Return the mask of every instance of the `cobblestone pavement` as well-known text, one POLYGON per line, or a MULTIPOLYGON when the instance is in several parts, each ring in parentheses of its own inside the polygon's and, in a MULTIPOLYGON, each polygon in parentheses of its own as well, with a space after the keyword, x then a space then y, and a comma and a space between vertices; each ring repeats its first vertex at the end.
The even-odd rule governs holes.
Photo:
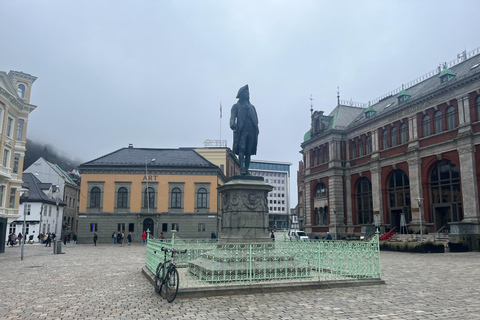
POLYGON ((39 244, 25 246, 24 260, 20 261, 20 247, 7 247, 5 253, 0 255, 0 319, 312 319, 480 319, 480 253, 411 254, 405 253, 381 252, 382 277, 388 284, 378 286, 305 291, 289 293, 257 294, 190 299, 178 299, 169 304, 154 292, 153 288, 140 271, 145 262, 146 247, 136 244, 131 246, 110 244, 65 246, 62 254, 53 255, 53 247, 47 248, 39 244))

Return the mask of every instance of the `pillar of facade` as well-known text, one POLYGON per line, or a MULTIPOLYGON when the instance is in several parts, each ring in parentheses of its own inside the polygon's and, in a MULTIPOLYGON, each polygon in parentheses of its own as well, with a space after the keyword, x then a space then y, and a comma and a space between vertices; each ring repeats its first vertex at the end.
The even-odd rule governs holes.
POLYGON ((379 219, 380 226, 383 223, 383 208, 382 204, 381 171, 377 161, 371 164, 371 175, 372 195, 372 199, 373 211, 374 219, 379 219))
POLYGON ((346 192, 345 201, 347 217, 347 225, 353 225, 353 215, 352 211, 351 192, 351 178, 349 173, 347 173, 345 179, 345 188, 346 192))
POLYGON ((463 222, 470 222, 477 223, 480 221, 479 216, 479 205, 477 195, 478 188, 476 180, 475 153, 474 148, 470 145, 459 146, 458 149, 460 165, 460 171, 462 195, 463 211, 464 213, 463 222))
POLYGON ((335 175, 329 178, 329 196, 330 204, 329 202, 330 220, 330 233, 344 233, 344 229, 345 225, 343 224, 344 220, 344 213, 343 188, 343 176, 339 175, 335 175), (339 227, 341 229, 334 229, 339 227))
POLYGON ((425 222, 423 210, 419 210, 421 205, 423 208, 423 200, 421 178, 421 161, 418 157, 417 153, 415 152, 409 154, 408 166, 409 176, 410 197, 411 201, 411 208, 412 218, 411 225, 420 225, 420 220, 424 224, 425 222))
POLYGON ((457 98, 458 111, 459 121, 459 126, 461 127, 466 124, 470 124, 471 122, 469 106, 469 101, 468 96, 464 96, 457 98))

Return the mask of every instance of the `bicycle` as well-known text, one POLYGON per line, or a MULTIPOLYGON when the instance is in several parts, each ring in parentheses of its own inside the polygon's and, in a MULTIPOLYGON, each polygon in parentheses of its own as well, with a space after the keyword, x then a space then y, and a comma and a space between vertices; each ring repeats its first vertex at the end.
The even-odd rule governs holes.
MULTIPOLYGON (((161 249, 164 253, 164 263, 160 262, 157 267, 155 275, 155 291, 161 295, 163 286, 165 285, 165 297, 169 303, 173 302, 178 292, 179 284, 179 275, 176 266, 174 262, 174 258, 175 254, 181 253, 185 253, 187 252, 186 248, 184 251, 178 251, 174 249, 170 249, 163 247, 161 249), (167 253, 171 253, 171 257, 170 261, 167 261, 167 253)), ((156 251, 153 252, 156 254, 156 251)))

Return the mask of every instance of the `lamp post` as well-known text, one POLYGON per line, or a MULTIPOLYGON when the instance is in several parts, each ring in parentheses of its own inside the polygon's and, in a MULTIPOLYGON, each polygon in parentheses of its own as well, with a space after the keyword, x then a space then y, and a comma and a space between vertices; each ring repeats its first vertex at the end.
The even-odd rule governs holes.
POLYGON ((422 202, 423 198, 418 198, 419 213, 420 227, 420 234, 421 238, 420 239, 422 243, 423 241, 423 235, 422 218, 422 202))
MULTIPOLYGON (((149 213, 149 199, 150 201, 149 195, 149 191, 148 180, 149 180, 147 171, 147 167, 148 161, 147 163, 147 159, 145 156, 145 170, 146 188, 146 192, 147 198, 146 196, 147 208, 147 213, 149 213)), ((151 161, 152 163, 155 162, 156 159, 154 157, 151 161)))
MULTIPOLYGON (((23 236, 21 240, 20 238, 21 244, 21 260, 23 260, 24 254, 24 248, 26 233, 25 235, 26 225, 26 212, 28 204, 27 202, 24 202, 24 209, 23 216, 24 214, 22 233, 23 236)), ((23 189, 25 190, 20 190, 24 192, 23 195, 25 195, 25 198, 28 199, 28 194, 29 196, 28 189, 23 189)))

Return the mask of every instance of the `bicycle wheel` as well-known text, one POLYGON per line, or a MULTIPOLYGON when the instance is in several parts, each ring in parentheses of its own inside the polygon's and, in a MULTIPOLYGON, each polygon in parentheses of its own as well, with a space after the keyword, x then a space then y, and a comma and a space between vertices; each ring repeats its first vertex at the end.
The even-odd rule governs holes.
POLYGON ((154 280, 156 282, 154 283, 155 291, 159 294, 161 294, 162 287, 163 285, 163 281, 165 270, 164 266, 163 268, 163 263, 159 263, 157 267, 157 268, 154 280))
POLYGON ((176 297, 178 291, 179 285, 179 275, 177 270, 173 265, 169 270, 166 279, 166 298, 169 303, 171 303, 176 297))

